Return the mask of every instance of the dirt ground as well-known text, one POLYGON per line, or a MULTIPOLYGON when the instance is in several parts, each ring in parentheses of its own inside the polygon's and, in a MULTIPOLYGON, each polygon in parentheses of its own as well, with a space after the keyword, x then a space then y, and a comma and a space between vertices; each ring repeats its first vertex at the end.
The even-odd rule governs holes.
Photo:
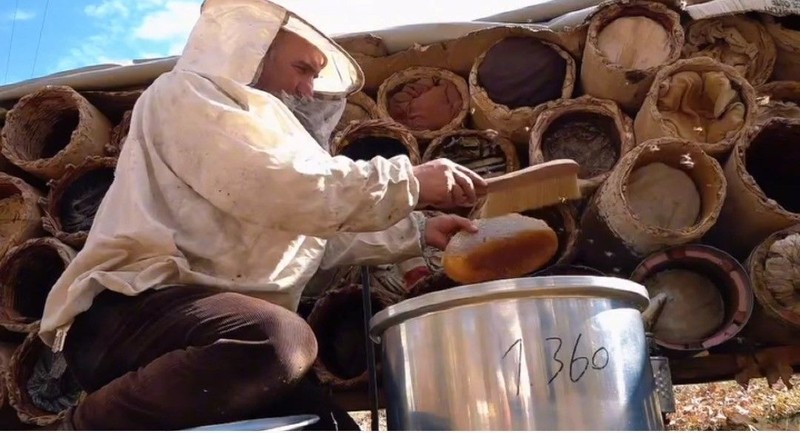
MULTIPOLYGON (((791 390, 781 383, 770 388, 765 379, 752 380, 747 390, 732 381, 708 384, 679 386, 675 386, 676 413, 670 415, 668 429, 680 431, 691 430, 733 430, 758 431, 769 430, 800 431, 800 375, 795 375, 790 382, 794 386, 791 390)), ((370 430, 370 412, 351 412, 363 430, 370 430)), ((380 423, 380 431, 387 430, 385 412, 381 410, 380 423)))

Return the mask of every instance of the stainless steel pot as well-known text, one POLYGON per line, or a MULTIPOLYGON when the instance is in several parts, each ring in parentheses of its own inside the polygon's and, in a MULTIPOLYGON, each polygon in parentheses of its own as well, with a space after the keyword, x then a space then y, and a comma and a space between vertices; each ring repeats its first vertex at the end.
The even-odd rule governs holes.
POLYGON ((386 395, 388 427, 392 430, 663 430, 663 423, 654 387, 654 381, 640 313, 649 303, 644 286, 623 279, 591 276, 552 276, 507 280, 459 287, 406 300, 379 312, 372 320, 370 334, 383 348, 384 391, 386 395))

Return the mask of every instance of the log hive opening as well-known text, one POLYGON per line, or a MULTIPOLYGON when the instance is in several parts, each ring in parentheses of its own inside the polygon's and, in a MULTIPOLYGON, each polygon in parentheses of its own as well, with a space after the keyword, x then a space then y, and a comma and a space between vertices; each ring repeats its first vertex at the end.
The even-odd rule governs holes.
POLYGON ((645 256, 667 247, 698 241, 716 222, 726 197, 727 182, 721 167, 717 160, 706 154, 697 143, 678 139, 659 139, 646 142, 627 153, 596 192, 581 218, 578 248, 585 264, 605 270, 614 268, 613 273, 628 272, 645 256))
MULTIPOLYGON (((68 145, 72 139, 72 135, 78 126, 79 122, 79 113, 76 107, 64 106, 64 100, 47 98, 40 101, 36 111, 32 111, 24 124, 19 126, 27 131, 28 136, 24 143, 16 148, 18 157, 27 161, 52 158, 68 145)), ((19 132, 14 129, 14 123, 10 123, 8 135, 12 141, 19 132)), ((28 113, 18 113, 19 116, 28 113)))
POLYGON ((636 116, 634 125, 637 144, 652 139, 668 136, 700 142, 705 151, 715 157, 725 158, 738 140, 755 119, 757 109, 755 89, 733 67, 722 64, 708 57, 696 57, 678 61, 662 68, 656 75, 653 85, 636 116))
POLYGON ((64 417, 67 409, 77 404, 83 391, 67 366, 62 354, 53 352, 37 337, 38 327, 31 331, 12 357, 7 374, 10 405, 16 410, 20 420, 25 423, 41 426, 51 426, 64 417))
POLYGON ((493 131, 487 130, 482 131, 472 130, 456 130, 439 136, 429 144, 423 156, 423 163, 440 158, 446 158, 469 168, 485 178, 494 177, 518 170, 521 166, 513 143, 506 138, 493 131))
POLYGON ((486 92, 491 101, 511 108, 532 107, 561 97, 567 70, 567 61, 548 43, 532 37, 509 37, 499 41, 488 50, 479 66, 477 75, 479 84, 486 92))
POLYGON ((87 231, 91 228, 94 217, 105 195, 114 179, 114 169, 110 167, 104 167, 86 173, 70 184, 62 196, 59 208, 63 230, 69 233, 81 231, 87 231))
POLYGON ((783 239, 777 240, 770 246, 768 256, 765 263, 765 280, 768 284, 767 286, 781 305, 789 309, 794 313, 800 315, 800 275, 797 271, 800 267, 800 234, 795 233, 783 239))
MULTIPOLYGON (((363 323, 362 290, 360 285, 351 284, 339 289, 332 290, 318 299, 308 317, 308 322, 315 334, 319 343, 317 360, 314 365, 314 370, 322 383, 341 390, 366 387, 367 381, 366 349, 363 323)), ((378 296, 372 295, 372 312, 376 313, 385 307, 378 296)))
POLYGON ((631 212, 642 224, 667 231, 686 232, 698 225, 703 225, 707 222, 713 222, 721 207, 724 197, 726 183, 721 167, 717 162, 696 151, 698 147, 689 145, 682 141, 668 143, 655 141, 647 143, 636 163, 631 168, 623 185, 624 197, 631 212))
POLYGON ((620 139, 612 118, 603 115, 591 113, 572 113, 560 117, 551 124, 542 138, 542 151, 544 162, 562 158, 573 159, 580 164, 579 178, 588 179, 607 172, 615 165, 620 156, 620 139))
POLYGON ((718 214, 723 200, 726 182, 721 168, 715 161, 703 157, 702 153, 692 153, 692 147, 683 148, 680 144, 670 146, 651 142, 643 146, 651 146, 652 152, 644 152, 628 173, 623 186, 624 196, 631 214, 644 225, 666 231, 685 232, 718 214))
POLYGON ((354 160, 369 160, 377 156, 388 158, 400 155, 408 156, 413 165, 419 164, 421 159, 416 139, 401 124, 383 119, 374 119, 361 122, 352 123, 335 135, 331 152, 335 155, 343 155, 354 160))
POLYGON ((9 113, 2 134, 4 145, 2 151, 9 161, 26 171, 42 178, 49 179, 59 177, 63 172, 68 164, 78 164, 87 156, 103 154, 105 145, 109 142, 111 127, 109 120, 83 97, 69 87, 59 86, 48 86, 21 98, 9 113))
POLYGON ((651 255, 641 262, 633 272, 630 279, 646 286, 651 299, 663 294, 667 300, 655 321, 652 331, 658 344, 669 349, 691 351, 708 349, 728 341, 740 332, 753 312, 753 297, 746 271, 735 259, 723 251, 704 245, 693 244, 672 247, 651 255))
POLYGON ((45 214, 43 220, 43 228, 58 239, 76 248, 82 247, 92 225, 96 213, 102 201, 112 184, 117 160, 112 157, 89 157, 79 166, 70 166, 62 177, 50 182, 50 189, 45 204, 45 214))
POLYGON ((585 95, 577 98, 555 101, 544 106, 531 131, 529 145, 529 164, 532 165, 562 158, 575 160, 580 166, 578 175, 582 182, 582 188, 586 197, 608 177, 609 172, 615 167, 621 156, 628 152, 634 145, 632 120, 625 114, 615 102, 585 95))
POLYGON ((653 328, 653 333, 663 340, 674 342, 698 341, 713 334, 722 325, 724 317, 724 305, 722 296, 713 281, 702 274, 691 270, 681 269, 669 269, 658 272, 647 278, 643 283, 648 289, 650 296, 654 297, 662 293, 667 294, 667 302, 660 318, 653 328))
POLYGON ((653 162, 635 169, 631 174, 626 185, 626 192, 630 209, 644 224, 670 230, 683 230, 695 224, 700 214, 701 196, 693 179, 682 170, 660 162, 653 162))
POLYGON ((590 17, 584 49, 580 77, 582 87, 586 94, 599 98, 613 100, 628 112, 635 112, 642 103, 659 68, 678 59, 683 46, 684 34, 679 15, 664 5, 656 2, 640 1, 608 3, 602 6, 590 17))
POLYGON ((783 345, 797 344, 800 327, 800 225, 796 225, 774 232, 756 246, 746 260, 745 265, 751 282, 757 305, 745 331, 747 335, 760 342, 783 345))
POLYGON ((644 70, 661 65, 669 61, 671 53, 669 34, 665 25, 670 25, 669 21, 665 23, 660 15, 649 16, 649 11, 645 9, 629 9, 628 13, 642 13, 642 15, 628 16, 622 16, 613 20, 602 26, 597 35, 597 47, 604 56, 613 64, 619 65, 626 69, 644 70), (635 34, 635 38, 630 37, 635 34))
POLYGON ((787 127, 775 122, 770 122, 750 143, 745 152, 745 168, 768 198, 776 202, 787 211, 794 213, 800 213, 800 173, 797 169, 800 165, 800 126, 787 127))
POLYGON ((380 86, 377 96, 377 105, 380 116, 385 119, 390 119, 405 126, 418 140, 429 141, 439 134, 463 127, 469 108, 469 92, 467 82, 461 77, 445 69, 428 67, 411 67, 393 74, 380 86))
POLYGON ((778 118, 770 119, 748 130, 725 163, 725 171, 728 187, 724 205, 718 221, 707 237, 709 243, 743 260, 748 257, 756 246, 772 233, 800 223, 800 215, 797 211, 800 204, 796 196, 800 182, 800 176, 795 172, 800 156, 796 148, 796 141, 800 135, 800 119, 778 118))
POLYGON ((377 156, 388 158, 399 155, 409 155, 408 149, 403 144, 400 140, 390 137, 368 136, 370 137, 362 137, 354 140, 339 153, 354 160, 369 160, 377 156))
POLYGON ((49 121, 53 122, 50 127, 43 127, 42 130, 34 130, 31 138, 30 145, 26 148, 21 149, 21 153, 23 157, 29 160, 51 158, 68 145, 79 122, 79 114, 77 109, 66 108, 56 111, 52 111, 43 113, 41 118, 35 120, 45 123, 49 121), (35 146, 38 142, 42 147, 35 146))
POLYGON ((721 73, 712 71, 701 73, 689 71, 675 73, 664 85, 658 104, 658 108, 668 123, 672 125, 678 137, 703 142, 714 143, 727 137, 729 132, 740 128, 744 117, 745 107, 740 98, 732 88, 730 81, 721 73))
MULTIPOLYGON (((540 33, 517 28, 515 33, 497 41, 476 59, 470 72, 469 83, 472 129, 481 130, 494 130, 507 137, 517 146, 526 150, 531 128, 538 115, 538 107, 547 102, 563 98, 571 98, 574 90, 577 67, 574 58, 561 46, 548 40, 546 32, 540 33)), ((527 151, 520 153, 527 155, 527 151)))
POLYGON ((2 309, 0 316, 0 324, 11 330, 18 331, 29 331, 27 326, 41 319, 48 294, 75 255, 75 251, 54 238, 36 238, 27 241, 11 250, 0 261, 0 305, 2 309))

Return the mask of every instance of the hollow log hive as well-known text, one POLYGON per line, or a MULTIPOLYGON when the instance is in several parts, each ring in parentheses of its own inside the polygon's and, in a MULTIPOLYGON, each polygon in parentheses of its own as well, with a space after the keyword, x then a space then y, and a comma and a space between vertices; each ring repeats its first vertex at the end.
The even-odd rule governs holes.
MULTIPOLYGON (((657 300, 643 320, 671 361, 675 383, 767 376, 772 383, 800 365, 800 111, 800 27, 797 18, 752 15, 698 22, 664 2, 622 0, 601 6, 580 26, 562 31, 499 25, 442 42, 391 53, 379 36, 351 37, 339 41, 360 64, 367 79, 329 143, 331 152, 357 159, 407 155, 415 165, 434 158, 452 158, 490 178, 553 159, 568 157, 582 162, 583 199, 523 214, 546 225, 548 255, 532 273, 532 266, 508 266, 528 276, 576 275, 615 276, 641 282, 657 300)), ((134 104, 144 89, 82 91, 63 86, 45 86, 0 108, 0 342, 3 352, 0 408, 22 423, 48 426, 82 395, 62 359, 45 350, 36 336, 44 300, 53 283, 83 245, 98 206, 109 189, 117 159, 123 157, 134 104)), ((321 342, 313 372, 335 391, 366 391, 359 268, 349 267, 332 271, 304 295, 300 313, 311 323, 321 342)), ((371 268, 374 313, 399 301, 459 286, 441 270, 441 254, 426 254, 426 259, 371 268)), ((543 254, 529 238, 530 252, 515 249, 511 255, 543 254)))

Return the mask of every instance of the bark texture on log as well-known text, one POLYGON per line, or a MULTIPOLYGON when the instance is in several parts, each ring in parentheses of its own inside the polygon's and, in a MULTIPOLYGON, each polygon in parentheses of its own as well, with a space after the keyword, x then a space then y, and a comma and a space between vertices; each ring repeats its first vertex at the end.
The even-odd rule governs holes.
POLYGON ((796 171, 800 164, 800 147, 796 146, 800 138, 800 119, 774 118, 750 129, 725 163, 724 171, 728 186, 726 197, 717 223, 708 234, 709 242, 744 261, 756 246, 772 233, 800 223, 800 172, 796 171))
POLYGON ((41 219, 42 215, 39 203, 42 197, 38 190, 22 180, 4 173, 0 173, 0 257, 4 256, 10 249, 42 233, 41 219))
POLYGON ((699 241, 716 222, 726 196, 726 180, 719 163, 703 151, 697 143, 679 139, 660 139, 644 143, 627 153, 594 195, 581 218, 577 248, 579 252, 577 259, 583 263, 616 274, 630 272, 645 256, 668 247, 699 241), (672 180, 659 182, 645 174, 654 168, 665 173, 662 179, 672 180), (674 213, 664 214, 663 209, 672 209, 674 213))
POLYGON ((20 99, 8 115, 2 133, 2 153, 11 162, 25 171, 43 179, 57 178, 63 175, 68 165, 81 163, 87 156, 103 156, 105 146, 109 141, 112 127, 108 118, 76 91, 66 86, 45 86, 45 87, 20 99))
POLYGON ((10 250, 0 260, 0 325, 11 331, 24 333, 31 332, 41 319, 47 297, 52 287, 76 255, 76 251, 54 238, 45 237, 31 239, 10 250))

